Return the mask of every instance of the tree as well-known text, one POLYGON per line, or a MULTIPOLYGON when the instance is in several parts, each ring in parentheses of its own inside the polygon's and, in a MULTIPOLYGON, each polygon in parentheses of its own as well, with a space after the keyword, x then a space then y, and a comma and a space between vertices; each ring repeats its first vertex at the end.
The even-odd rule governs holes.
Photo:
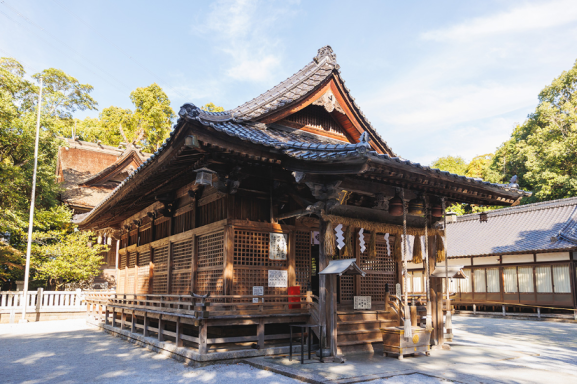
MULTIPOLYGON (((75 229, 71 222, 71 211, 67 208, 59 205, 57 197, 60 192, 55 173, 58 148, 63 142, 57 137, 64 132, 70 132, 73 112, 79 110, 96 109, 97 102, 89 96, 93 86, 81 83, 74 78, 59 70, 51 68, 31 76, 36 79, 42 75, 45 83, 42 106, 37 106, 37 96, 38 86, 25 78, 26 74, 23 66, 12 58, 0 58, 0 229, 3 239, 0 245, 0 280, 10 285, 12 281, 21 279, 23 274, 24 252, 26 248, 29 210, 32 185, 33 162, 37 110, 41 107, 41 129, 39 137, 39 151, 36 193, 36 209, 33 227, 33 257, 42 254, 44 247, 59 243, 71 244, 69 238, 75 229)), ((34 278, 36 268, 41 268, 43 263, 37 262, 33 267, 30 275, 34 278)), ((89 246, 78 242, 76 249, 89 246)))
POLYGON ((431 167, 440 169, 441 170, 460 175, 465 175, 467 171, 467 164, 465 160, 460 156, 444 156, 446 157, 441 157, 434 161, 431 165, 431 167))
POLYGON ((577 60, 571 70, 565 71, 539 93, 539 103, 534 113, 530 114, 525 122, 515 127, 511 139, 504 143, 497 151, 491 166, 493 173, 501 175, 500 182, 508 182, 513 175, 518 175, 518 182, 521 188, 533 191, 534 195, 523 202, 533 202, 577 196, 577 60))
POLYGON ((224 108, 220 106, 216 106, 214 103, 210 102, 201 107, 202 110, 209 112, 224 112, 225 110, 224 108))
POLYGON ((37 278, 46 280, 56 285, 57 290, 61 289, 65 284, 72 282, 82 282, 90 280, 100 273, 100 266, 104 263, 101 253, 108 248, 104 245, 90 243, 94 237, 93 233, 85 231, 79 231, 66 234, 65 236, 45 237, 43 240, 44 243, 34 261, 37 278))

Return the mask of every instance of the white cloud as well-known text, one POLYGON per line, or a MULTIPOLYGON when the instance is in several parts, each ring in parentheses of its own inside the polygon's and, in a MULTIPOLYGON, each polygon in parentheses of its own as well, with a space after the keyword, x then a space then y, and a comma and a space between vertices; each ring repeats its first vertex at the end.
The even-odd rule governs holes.
POLYGON ((426 40, 441 41, 457 40, 464 41, 474 38, 498 34, 503 34, 558 27, 577 21, 577 2, 573 0, 562 0, 558 1, 548 1, 535 4, 525 4, 519 7, 485 17, 475 18, 447 28, 443 28, 423 33, 421 37, 426 40))
POLYGON ((222 0, 215 3, 205 22, 199 24, 194 27, 194 32, 213 39, 216 47, 229 57, 226 74, 233 79, 263 82, 270 80, 280 68, 282 51, 280 42, 272 37, 275 24, 290 11, 277 3, 273 5, 255 0, 222 0))
POLYGON ((408 63, 402 75, 385 84, 376 84, 373 94, 366 94, 359 102, 380 130, 381 134, 399 155, 427 164, 439 156, 460 155, 468 159, 494 150, 509 137, 515 123, 522 123, 538 102, 537 96, 541 89, 574 63, 576 57, 577 29, 575 25, 566 25, 570 20, 577 20, 577 2, 558 1, 554 3, 523 4, 505 12, 499 11, 491 16, 462 21, 450 26, 421 34, 416 42, 426 54, 420 55, 418 63, 408 63), (565 23, 565 27, 557 28, 565 23))

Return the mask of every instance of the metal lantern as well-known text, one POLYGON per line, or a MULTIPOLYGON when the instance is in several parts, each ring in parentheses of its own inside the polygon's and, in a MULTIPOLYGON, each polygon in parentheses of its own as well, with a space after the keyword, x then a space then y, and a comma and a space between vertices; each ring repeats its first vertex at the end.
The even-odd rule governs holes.
POLYGON ((423 216, 424 214, 424 204, 423 200, 419 198, 411 199, 408 205, 408 214, 410 215, 419 216, 423 216))
POLYGON ((389 202, 389 214, 393 216, 402 216, 403 214, 403 203, 402 199, 397 195, 399 194, 395 194, 395 195, 389 202))
POLYGON ((200 168, 202 169, 195 170, 196 174, 196 178, 195 182, 196 184, 212 186, 212 179, 213 175, 215 172, 209 169, 205 168, 200 168))

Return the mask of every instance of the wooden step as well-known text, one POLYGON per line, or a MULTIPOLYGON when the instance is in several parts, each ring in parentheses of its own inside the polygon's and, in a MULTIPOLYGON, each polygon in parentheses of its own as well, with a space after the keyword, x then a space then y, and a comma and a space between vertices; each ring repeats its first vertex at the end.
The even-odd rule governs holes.
POLYGON ((340 342, 359 341, 369 341, 381 338, 381 334, 379 330, 373 330, 371 331, 369 330, 365 332, 358 332, 347 334, 337 334, 337 346, 340 342))
POLYGON ((344 341, 338 341, 337 339, 337 346, 340 347, 355 345, 367 344, 378 343, 382 343, 382 338, 375 338, 371 339, 362 340, 344 341))
POLYGON ((379 329, 383 327, 396 326, 399 322, 396 320, 374 320, 369 321, 365 320, 354 320, 356 321, 337 322, 337 332, 340 333, 344 331, 366 330, 373 329, 379 329))
POLYGON ((337 322, 363 321, 371 321, 390 320, 396 318, 396 315, 388 312, 380 311, 382 312, 357 312, 337 313, 337 322))

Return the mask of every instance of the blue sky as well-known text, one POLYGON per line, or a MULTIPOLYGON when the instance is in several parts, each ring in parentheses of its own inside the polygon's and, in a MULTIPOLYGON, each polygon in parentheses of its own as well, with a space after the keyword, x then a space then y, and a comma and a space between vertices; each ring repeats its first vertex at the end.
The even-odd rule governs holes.
MULTIPOLYGON (((577 1, 327 1, 132 1, 0 0, 0 55, 13 57, 22 62, 30 75, 48 67, 59 68, 95 88, 93 95, 101 109, 112 105, 130 108, 129 93, 136 88, 156 82, 168 93, 176 112, 185 101, 201 105, 211 101, 228 109, 233 108, 265 91, 301 68, 315 56, 317 49, 325 45, 333 47, 348 87, 370 121, 396 153, 406 158, 428 164, 441 155, 461 155, 467 159, 491 152, 509 137, 515 123, 523 122, 536 106, 538 92, 563 71, 572 67, 577 57, 577 1)), ((97 116, 98 112, 78 112, 75 117, 97 116)))

